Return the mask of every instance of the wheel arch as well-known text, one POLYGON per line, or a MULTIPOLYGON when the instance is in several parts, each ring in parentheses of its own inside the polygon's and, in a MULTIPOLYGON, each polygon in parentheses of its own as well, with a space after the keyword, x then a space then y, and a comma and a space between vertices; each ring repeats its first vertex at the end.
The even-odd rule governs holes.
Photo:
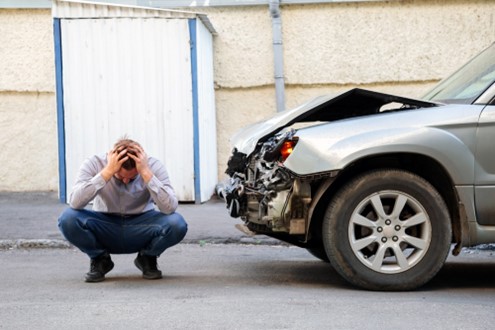
MULTIPOLYGON (((458 196, 452 180, 448 173, 443 166, 434 159, 425 155, 410 153, 395 153, 391 154, 376 155, 357 160, 339 172, 330 185, 326 189, 313 207, 309 225, 308 237, 318 240, 321 238, 321 228, 324 214, 329 202, 338 190, 347 182, 352 178, 363 173, 380 169, 401 169, 415 174, 425 179, 437 190, 444 200, 448 208, 451 220, 453 237, 452 241, 457 244, 454 254, 458 253, 461 247, 466 244, 468 234, 466 216, 464 208, 458 196)), ((322 184, 315 186, 315 192, 327 183, 323 180, 322 184)))

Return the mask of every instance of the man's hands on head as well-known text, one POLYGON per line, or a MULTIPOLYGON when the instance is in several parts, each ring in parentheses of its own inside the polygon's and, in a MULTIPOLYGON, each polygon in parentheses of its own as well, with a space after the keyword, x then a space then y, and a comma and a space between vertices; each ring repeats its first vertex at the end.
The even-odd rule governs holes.
POLYGON ((103 170, 101 171, 101 175, 105 181, 109 181, 112 177, 114 175, 121 169, 123 163, 129 158, 129 154, 127 153, 127 149, 123 147, 114 148, 107 153, 107 164, 103 170))
POLYGON ((127 156, 132 158, 135 162, 136 166, 136 169, 143 179, 145 183, 149 182, 153 176, 153 173, 149 167, 148 162, 148 157, 142 147, 136 144, 136 145, 129 146, 127 156))
POLYGON ((136 165, 136 171, 140 174, 146 184, 149 182, 153 176, 153 174, 148 164, 148 157, 141 146, 136 144, 126 147, 128 148, 122 147, 114 148, 107 153, 107 164, 101 172, 103 179, 108 182, 112 177, 119 172, 122 167, 122 164, 130 158, 133 159, 136 165))

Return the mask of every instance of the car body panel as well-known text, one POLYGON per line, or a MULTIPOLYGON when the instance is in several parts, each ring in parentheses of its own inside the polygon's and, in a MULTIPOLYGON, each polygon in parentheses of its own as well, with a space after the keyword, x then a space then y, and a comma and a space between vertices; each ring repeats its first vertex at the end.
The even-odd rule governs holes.
POLYGON ((482 186, 487 185, 493 185, 495 182, 495 145, 494 147, 495 139, 495 106, 486 106, 480 117, 479 124, 477 131, 477 157, 479 166, 476 171, 476 185, 482 186))
POLYGON ((475 190, 474 192, 478 221, 481 225, 495 225, 495 148, 494 144, 495 140, 495 106, 486 106, 480 118, 477 136, 476 157, 477 161, 475 171, 475 190))

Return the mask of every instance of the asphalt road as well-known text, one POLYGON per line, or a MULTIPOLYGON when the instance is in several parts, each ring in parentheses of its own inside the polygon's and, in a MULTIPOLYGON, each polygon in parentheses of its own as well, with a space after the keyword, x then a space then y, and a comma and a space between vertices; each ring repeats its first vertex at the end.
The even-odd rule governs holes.
POLYGON ((449 257, 448 262, 436 278, 419 290, 410 292, 372 292, 355 289, 342 280, 329 265, 314 258, 303 249, 285 246, 224 244, 180 244, 167 251, 158 261, 165 278, 152 281, 142 279, 139 271, 133 266, 133 255, 113 255, 115 266, 104 282, 88 284, 82 280, 89 264, 87 257, 74 249, 14 249, 0 251, 0 329, 240 329, 493 329, 495 318, 495 259, 491 250, 464 251, 460 257, 449 257))

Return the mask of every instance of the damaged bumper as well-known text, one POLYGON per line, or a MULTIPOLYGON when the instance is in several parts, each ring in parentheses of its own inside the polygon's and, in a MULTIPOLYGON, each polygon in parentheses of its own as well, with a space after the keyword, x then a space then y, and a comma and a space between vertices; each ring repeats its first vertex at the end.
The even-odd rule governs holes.
POLYGON ((227 174, 231 177, 217 187, 217 192, 226 202, 230 216, 243 218, 249 229, 259 233, 280 232, 292 234, 305 234, 306 230, 309 207, 312 199, 310 183, 296 176, 283 166, 283 161, 289 156, 297 141, 294 130, 286 130, 272 137, 260 146, 260 152, 249 156, 234 150, 228 164, 227 174))

